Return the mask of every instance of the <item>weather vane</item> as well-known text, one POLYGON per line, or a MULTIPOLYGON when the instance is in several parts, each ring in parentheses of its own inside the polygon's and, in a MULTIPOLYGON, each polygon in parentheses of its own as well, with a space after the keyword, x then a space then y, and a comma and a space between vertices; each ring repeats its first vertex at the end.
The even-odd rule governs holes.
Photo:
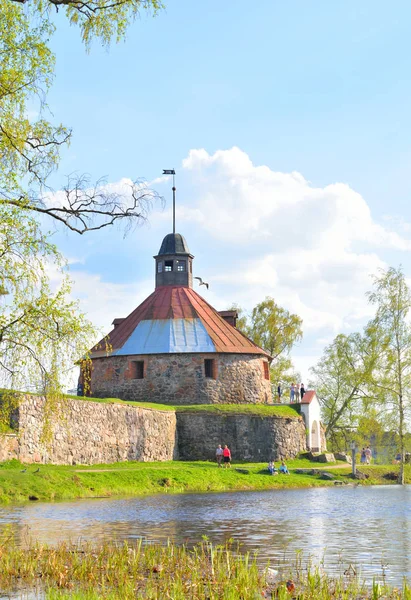
POLYGON ((175 234, 175 194, 176 190, 175 183, 175 169, 167 169, 163 170, 163 175, 172 175, 173 177, 173 185, 172 189, 173 193, 173 234, 175 234))

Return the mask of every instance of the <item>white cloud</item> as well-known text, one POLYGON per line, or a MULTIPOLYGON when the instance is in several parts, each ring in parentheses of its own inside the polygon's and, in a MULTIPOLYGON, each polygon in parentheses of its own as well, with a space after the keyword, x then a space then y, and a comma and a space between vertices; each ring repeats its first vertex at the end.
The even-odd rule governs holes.
MULTIPOLYGON (((408 227, 397 227, 399 219, 384 218, 382 223, 376 222, 365 199, 347 184, 335 182, 323 187, 314 186, 298 172, 282 173, 263 165, 255 166, 247 154, 237 147, 209 154, 205 149, 190 150, 178 173, 179 191, 177 198, 177 228, 186 238, 191 251, 197 256, 194 262, 194 272, 210 283, 210 291, 195 288, 220 311, 235 302, 249 310, 266 296, 273 296, 279 304, 300 315, 304 322, 305 339, 295 352, 296 363, 303 371, 303 378, 307 379, 307 367, 318 359, 325 339, 329 343, 337 333, 358 330, 373 313, 365 298, 365 293, 371 286, 371 276, 388 263, 388 252, 408 252, 411 248, 408 227)), ((138 229, 139 252, 147 255, 147 271, 140 273, 140 281, 110 282, 106 271, 105 281, 101 276, 87 273, 87 262, 72 273, 75 284, 74 295, 81 297, 82 307, 96 324, 108 331, 113 318, 129 314, 153 289, 151 248, 161 245, 161 237, 171 230, 171 211, 156 206, 150 216, 150 228, 138 229)), ((106 186, 109 191, 129 193, 131 180, 124 179, 106 186)), ((161 177, 150 183, 169 198, 169 178, 161 177)), ((117 253, 135 251, 131 244, 115 244, 115 232, 110 232, 110 240, 117 253)), ((93 251, 98 253, 98 243, 93 251)))
MULTIPOLYGON (((411 240, 388 226, 376 222, 365 199, 345 183, 332 183, 322 188, 313 186, 301 174, 276 172, 265 166, 254 166, 247 154, 235 147, 229 150, 220 150, 211 155, 203 149, 190 151, 183 163, 184 170, 189 174, 194 191, 190 207, 183 207, 177 215, 183 222, 204 230, 232 255, 230 264, 222 263, 214 278, 209 277, 212 288, 219 287, 216 295, 232 299, 249 308, 269 294, 280 303, 303 318, 305 335, 312 341, 312 364, 318 356, 315 339, 331 339, 339 332, 349 332, 359 328, 373 314, 364 294, 371 286, 370 276, 386 265, 385 250, 406 251, 411 250, 411 240), (238 264, 238 254, 242 260, 238 264)), ((304 363, 309 359, 304 354, 304 363)), ((304 341, 300 350, 304 352, 304 341)))
POLYGON ((306 249, 307 245, 321 249, 331 246, 333 250, 350 248, 354 242, 358 241, 372 245, 407 250, 411 249, 411 240, 406 239, 374 222, 367 204, 363 197, 344 183, 335 183, 322 188, 315 188, 298 172, 285 173, 273 171, 266 166, 254 166, 248 156, 237 147, 230 150, 220 150, 210 155, 203 149, 190 151, 188 157, 183 160, 183 167, 191 174, 196 193, 197 207, 182 211, 182 216, 188 221, 193 214, 195 222, 202 223, 213 236, 239 244, 263 237, 271 238, 273 246, 279 248, 286 244, 288 248, 293 247, 306 249), (206 219, 206 215, 215 217, 206 219))

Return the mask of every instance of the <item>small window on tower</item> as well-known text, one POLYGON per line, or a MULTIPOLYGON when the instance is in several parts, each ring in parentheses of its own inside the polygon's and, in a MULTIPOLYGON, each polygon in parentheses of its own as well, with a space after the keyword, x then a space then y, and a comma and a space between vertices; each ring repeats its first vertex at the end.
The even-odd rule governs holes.
POLYGON ((215 379, 217 378, 216 367, 216 363, 215 359, 205 359, 204 362, 204 367, 205 377, 207 378, 211 378, 215 379))
POLYGON ((176 263, 177 267, 177 271, 180 272, 185 272, 186 268, 186 262, 182 260, 177 260, 176 263))
POLYGON ((163 265, 162 261, 159 261, 158 264, 157 269, 158 273, 161 273, 163 270, 163 265))
POLYGON ((133 361, 133 365, 132 374, 134 379, 143 379, 144 377, 144 361, 133 361))
POLYGON ((173 261, 171 260, 167 261, 165 261, 165 270, 166 272, 170 272, 173 271, 173 261))

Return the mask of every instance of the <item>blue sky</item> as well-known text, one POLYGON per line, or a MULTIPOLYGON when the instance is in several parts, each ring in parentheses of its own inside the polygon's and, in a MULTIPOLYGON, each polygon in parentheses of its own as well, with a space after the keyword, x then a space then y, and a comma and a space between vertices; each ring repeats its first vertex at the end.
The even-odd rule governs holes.
MULTIPOLYGON (((95 44, 87 55, 75 28, 70 28, 59 14, 53 46, 57 56, 56 78, 49 99, 54 118, 73 128, 73 143, 64 153, 59 172, 52 180, 57 189, 69 172, 89 172, 94 179, 105 176, 110 184, 141 177, 153 182, 165 168, 177 168, 178 205, 177 228, 185 237, 195 257, 196 272, 211 282, 208 298, 219 310, 236 301, 248 309, 268 294, 304 318, 305 339, 293 354, 305 380, 323 348, 340 331, 348 332, 361 326, 370 314, 363 296, 377 267, 401 264, 410 277, 411 219, 410 211, 411 105, 410 35, 411 3, 399 0, 393 6, 381 1, 316 2, 263 0, 253 3, 240 0, 197 2, 190 0, 167 0, 165 9, 156 18, 143 14, 130 28, 125 42, 106 50, 95 44)), ((166 208, 154 207, 148 227, 140 228, 124 239, 119 231, 107 231, 84 238, 56 232, 55 239, 71 261, 75 289, 90 317, 107 332, 112 319, 129 313, 153 288, 153 257, 170 228, 170 183, 154 183, 167 200, 166 208)))

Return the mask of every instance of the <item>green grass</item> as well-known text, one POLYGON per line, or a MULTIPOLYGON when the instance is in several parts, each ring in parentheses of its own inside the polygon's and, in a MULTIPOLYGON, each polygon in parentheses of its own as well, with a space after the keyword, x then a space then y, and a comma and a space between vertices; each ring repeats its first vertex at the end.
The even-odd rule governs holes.
MULTIPOLYGON (((320 468, 319 463, 312 463, 305 458, 286 462, 291 472, 290 476, 285 475, 269 476, 266 463, 235 463, 231 469, 218 469, 214 463, 201 461, 195 462, 131 462, 89 466, 23 465, 17 461, 10 461, 0 465, 0 503, 27 502, 30 496, 42 501, 65 500, 80 498, 143 495, 161 493, 208 492, 219 492, 241 490, 257 490, 313 487, 334 485, 332 481, 322 480, 319 475, 297 474, 292 470, 299 468, 320 468), (237 472, 236 468, 245 469, 246 473, 237 472)), ((399 468, 391 466, 371 466, 360 469, 370 475, 370 479, 363 482, 365 485, 394 483, 383 479, 382 474, 399 468)), ((349 478, 350 468, 336 468, 331 471, 337 480, 353 483, 349 478)), ((411 484, 411 467, 406 466, 406 482, 411 484)), ((322 469, 327 470, 330 465, 323 465, 322 469)))
MULTIPOLYGON (((262 416, 277 416, 285 418, 295 418, 300 415, 297 405, 293 406, 287 405, 277 406, 262 404, 235 404, 201 405, 165 405, 160 403, 132 401, 122 400, 118 398, 81 397, 69 394, 64 394, 63 397, 81 401, 108 404, 117 404, 163 411, 194 412, 202 412, 218 414, 252 414, 262 416)), ((29 392, 13 392, 17 394, 37 395, 29 392)))
POLYGON ((85 397, 81 397, 74 395, 65 394, 63 398, 69 398, 81 401, 85 401, 106 404, 119 404, 132 406, 137 407, 153 409, 164 411, 174 411, 175 407, 170 405, 166 405, 158 403, 142 402, 122 400, 117 398, 107 398, 85 397))
POLYGON ((331 576, 323 572, 322 568, 309 562, 304 564, 299 553, 292 565, 282 562, 271 565, 276 571, 269 571, 269 565, 261 568, 255 555, 239 553, 239 548, 229 546, 214 546, 206 540, 190 549, 170 543, 165 546, 157 544, 142 544, 141 540, 135 544, 73 545, 61 543, 54 548, 38 544, 22 549, 15 546, 13 540, 5 537, 1 542, 0 565, 0 589, 5 592, 21 589, 45 589, 47 600, 136 600, 140 599, 161 600, 168 598, 174 600, 256 600, 263 598, 282 600, 297 598, 301 600, 411 600, 411 591, 405 581, 400 590, 373 581, 368 586, 357 576, 331 576))
POLYGON ((286 405, 276 406, 261 404, 262 405, 248 404, 215 404, 211 405, 196 405, 176 406, 174 407, 177 412, 198 412, 220 414, 240 414, 264 416, 277 416, 287 418, 295 418, 299 416, 299 412, 296 408, 286 405))
POLYGON ((122 404, 144 408, 148 408, 160 410, 183 412, 202 412, 220 414, 253 414, 261 416, 277 416, 287 418, 294 418, 300 415, 297 408, 288 405, 276 406, 261 404, 225 404, 203 405, 168 405, 145 402, 127 401, 114 398, 79 397, 72 395, 66 395, 64 397, 85 401, 109 404, 114 403, 122 404))

